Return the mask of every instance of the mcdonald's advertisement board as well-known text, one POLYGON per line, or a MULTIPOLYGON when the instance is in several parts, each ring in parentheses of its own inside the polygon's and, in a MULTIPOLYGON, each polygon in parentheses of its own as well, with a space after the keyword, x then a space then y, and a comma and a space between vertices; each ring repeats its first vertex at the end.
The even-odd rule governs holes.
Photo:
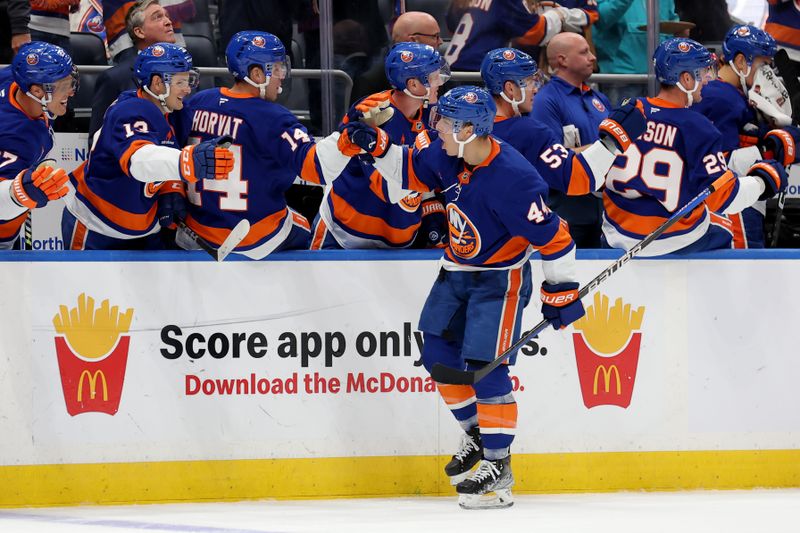
MULTIPOLYGON (((420 363, 423 336, 416 328, 419 313, 438 270, 437 260, 286 261, 213 263, 197 262, 0 262, 0 288, 14 307, 0 324, 0 399, 5 407, 0 422, 0 481, 18 466, 33 477, 38 468, 119 464, 190 465, 230 464, 229 481, 256 465, 313 464, 318 473, 322 461, 392 461, 421 474, 407 486, 375 487, 375 481, 354 481, 358 494, 449 493, 439 459, 454 452, 460 432, 420 363)), ((779 260, 635 261, 585 299, 587 315, 568 329, 547 331, 525 344, 511 373, 520 415, 513 448, 520 490, 580 490, 595 487, 588 480, 612 460, 623 469, 660 453, 734 453, 789 450, 793 461, 800 437, 797 384, 800 372, 794 337, 782 321, 800 298, 800 291, 790 283, 769 294, 755 280, 792 280, 793 262, 779 260)), ((608 263, 604 260, 580 260, 578 277, 586 282, 608 263)), ((523 330, 541 320, 535 298, 523 316, 523 330)), ((213 484, 201 487, 212 497, 234 497, 213 484)), ((29 504, 32 496, 23 492, 0 505, 29 504)), ((174 494, 169 498, 147 485, 151 499, 182 499, 174 494)), ((319 487, 297 492, 299 496, 326 495, 319 487)), ((627 478, 618 485, 598 488, 638 488, 627 478)), ((122 489, 109 499, 137 499, 122 489)), ((242 497, 268 497, 274 494, 253 490, 242 497)), ((541 267, 534 261, 534 287, 541 278, 541 267)), ((104 495, 84 496, 84 501, 104 501, 104 495)), ((644 467, 663 473, 665 464, 644 467)))

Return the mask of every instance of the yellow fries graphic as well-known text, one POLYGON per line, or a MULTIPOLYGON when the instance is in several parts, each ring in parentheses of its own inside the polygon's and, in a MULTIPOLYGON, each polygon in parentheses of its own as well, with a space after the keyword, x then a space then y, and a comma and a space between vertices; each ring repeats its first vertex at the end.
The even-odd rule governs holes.
POLYGON ((64 305, 59 306, 60 313, 54 316, 53 323, 57 333, 64 335, 72 348, 83 357, 89 359, 97 359, 108 354, 116 344, 121 334, 129 332, 133 314, 133 307, 120 314, 118 306, 111 306, 108 299, 102 301, 99 308, 95 309, 94 299, 81 293, 78 298, 78 306, 71 309, 64 305))
POLYGON ((572 325, 575 329, 582 331, 587 343, 599 353, 606 354, 614 354, 624 347, 633 331, 640 330, 644 314, 644 306, 637 309, 632 309, 630 304, 623 304, 622 298, 617 298, 613 306, 609 308, 609 297, 598 292, 594 294, 594 303, 586 308, 586 315, 572 325))

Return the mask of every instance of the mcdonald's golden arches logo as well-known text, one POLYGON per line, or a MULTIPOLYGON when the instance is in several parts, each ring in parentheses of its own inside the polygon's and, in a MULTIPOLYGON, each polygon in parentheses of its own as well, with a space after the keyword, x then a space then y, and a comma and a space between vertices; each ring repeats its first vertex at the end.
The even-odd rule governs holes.
POLYGON ((87 412, 102 412, 113 416, 118 410, 123 387, 129 347, 130 337, 124 334, 129 332, 133 314, 132 307, 120 313, 118 306, 111 306, 108 299, 103 300, 96 309, 94 299, 83 293, 78 296, 78 305, 71 309, 62 304, 53 319, 56 333, 55 343, 59 369, 67 412, 72 416, 87 412))
POLYGON ((574 323, 573 341, 580 384, 584 403, 588 409, 601 405, 616 405, 626 409, 631 403, 637 369, 642 336, 641 327, 644 315, 645 307, 632 308, 631 304, 625 304, 621 298, 616 299, 613 306, 609 307, 609 297, 599 292, 594 295, 593 304, 587 307, 585 316, 574 323))

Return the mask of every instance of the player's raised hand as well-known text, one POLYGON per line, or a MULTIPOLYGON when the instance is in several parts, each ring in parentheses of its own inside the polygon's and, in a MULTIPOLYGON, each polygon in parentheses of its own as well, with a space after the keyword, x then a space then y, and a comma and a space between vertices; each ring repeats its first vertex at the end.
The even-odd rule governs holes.
POLYGON ((550 284, 545 281, 541 287, 542 315, 549 320, 554 329, 561 329, 584 316, 585 312, 583 305, 578 295, 579 291, 579 284, 576 282, 566 282, 555 284, 550 284))
POLYGON ((390 105, 390 99, 391 91, 384 91, 384 92, 373 94, 365 97, 360 100, 348 111, 347 118, 348 122, 360 121, 372 126, 380 126, 392 118, 394 110, 390 105))
POLYGON ((340 126, 340 136, 337 143, 339 149, 343 154, 351 157, 360 153, 364 152, 374 157, 382 157, 392 144, 387 133, 383 130, 379 128, 374 128, 359 122, 352 122, 340 126))
POLYGON ((48 164, 40 165, 19 172, 11 186, 12 199, 19 205, 31 209, 45 206, 49 201, 58 199, 66 195, 68 191, 68 177, 64 169, 54 168, 48 164))
POLYGON ((625 103, 620 107, 612 111, 608 117, 602 121, 599 127, 599 136, 603 141, 607 148, 615 147, 624 153, 633 141, 644 133, 646 126, 646 120, 640 109, 636 106, 634 102, 630 101, 625 103))
POLYGON ((231 136, 222 136, 183 148, 181 152, 179 171, 181 178, 185 181, 191 183, 204 179, 226 179, 233 167, 234 161, 233 154, 228 148, 233 140, 231 136))
POLYGON ((780 162, 773 160, 762 160, 757 162, 748 170, 747 174, 762 179, 765 185, 765 190, 759 198, 759 200, 765 200, 773 197, 786 190, 788 183, 788 175, 784 167, 780 162))
POLYGON ((764 136, 763 143, 764 153, 765 157, 776 160, 786 167, 798 161, 799 155, 797 151, 797 146, 800 141, 800 128, 793 126, 787 126, 783 128, 771 130, 764 136))

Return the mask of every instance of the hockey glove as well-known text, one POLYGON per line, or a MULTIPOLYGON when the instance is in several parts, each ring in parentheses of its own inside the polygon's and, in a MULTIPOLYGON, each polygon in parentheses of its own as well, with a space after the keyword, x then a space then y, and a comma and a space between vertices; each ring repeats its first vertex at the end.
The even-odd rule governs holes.
POLYGON ((602 121, 599 127, 599 136, 605 146, 613 153, 612 147, 616 147, 620 152, 624 153, 633 141, 643 134, 646 128, 646 120, 643 114, 636 106, 635 102, 629 102, 612 111, 608 117, 602 121))
POLYGON ((392 144, 387 133, 383 130, 379 128, 374 128, 359 122, 344 124, 340 129, 340 136, 338 142, 339 150, 345 155, 351 157, 360 153, 363 151, 374 157, 382 157, 392 144))
POLYGON ((431 198, 423 201, 420 207, 422 211, 422 218, 418 234, 421 240, 418 242, 421 247, 428 248, 442 248, 447 245, 448 237, 448 227, 445 212, 445 207, 439 199, 435 198, 431 198))
POLYGON ((783 128, 771 130, 765 135, 763 142, 763 149, 764 157, 770 159, 775 159, 783 165, 788 166, 798 161, 797 145, 800 140, 800 129, 793 126, 787 126, 783 128))
POLYGON ((576 282, 567 282, 555 284, 550 284, 544 281, 541 288, 542 314, 548 320, 555 329, 561 329, 584 316, 585 312, 583 305, 578 295, 579 284, 576 282))
POLYGON ((394 114, 394 110, 390 105, 390 101, 391 91, 385 91, 364 97, 353 105, 348 112, 346 122, 360 121, 372 126, 380 126, 390 120, 394 114))
POLYGON ((179 172, 182 179, 190 184, 199 180, 208 179, 226 179, 233 166, 234 161, 233 154, 228 148, 233 139, 229 136, 222 136, 183 148, 181 152, 179 172))
POLYGON ((68 176, 63 169, 55 169, 50 166, 45 165, 36 168, 32 167, 20 172, 15 178, 11 187, 12 198, 18 205, 31 209, 47 206, 48 201, 58 199, 66 195, 68 191, 68 176))
POLYGON ((157 216, 160 226, 167 228, 174 228, 178 222, 185 219, 187 214, 187 207, 183 182, 169 181, 162 185, 158 199, 157 216))
POLYGON ((773 160, 762 160, 756 162, 748 171, 746 175, 755 176, 763 180, 765 186, 765 190, 759 198, 759 200, 765 200, 773 197, 786 190, 788 182, 788 176, 782 164, 773 160))

